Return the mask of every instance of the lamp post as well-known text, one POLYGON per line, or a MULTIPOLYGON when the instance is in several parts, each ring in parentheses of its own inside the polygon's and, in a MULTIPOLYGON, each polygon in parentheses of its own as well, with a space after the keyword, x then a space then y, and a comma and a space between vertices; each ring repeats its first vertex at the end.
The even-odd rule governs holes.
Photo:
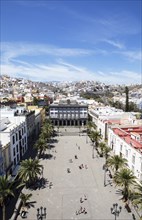
POLYGON ((88 134, 86 132, 86 143, 88 143, 88 134))
POLYGON ((41 220, 46 219, 46 208, 43 208, 41 205, 41 207, 37 209, 37 220, 41 220))
POLYGON ((103 165, 104 173, 104 188, 106 185, 106 175, 107 169, 106 164, 103 165))
POLYGON ((114 203, 112 208, 111 206, 111 213, 114 214, 115 218, 115 220, 117 219, 117 215, 118 217, 120 213, 122 209, 122 208, 120 205, 119 208, 117 203, 115 203, 114 203))
POLYGON ((93 160, 94 158, 94 147, 95 149, 94 145, 94 141, 91 142, 93 142, 92 155, 93 160))
POLYGON ((58 127, 58 137, 59 135, 59 125, 58 127))

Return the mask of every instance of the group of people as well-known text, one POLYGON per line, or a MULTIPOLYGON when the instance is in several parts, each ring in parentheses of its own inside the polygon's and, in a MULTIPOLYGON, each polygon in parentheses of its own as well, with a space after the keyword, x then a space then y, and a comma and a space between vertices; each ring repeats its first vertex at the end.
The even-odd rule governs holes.
POLYGON ((81 164, 79 167, 79 169, 84 169, 82 168, 88 169, 88 166, 86 165, 81 164))
MULTIPOLYGON (((76 211, 76 215, 84 214, 88 214, 87 213, 85 206, 83 209, 82 205, 78 211, 76 211)), ((86 199, 87 201, 87 198, 85 194, 84 196, 84 200, 81 196, 80 201, 80 203, 83 203, 86 199)))
POLYGON ((49 189, 51 189, 53 185, 53 183, 51 182, 49 182, 49 189))

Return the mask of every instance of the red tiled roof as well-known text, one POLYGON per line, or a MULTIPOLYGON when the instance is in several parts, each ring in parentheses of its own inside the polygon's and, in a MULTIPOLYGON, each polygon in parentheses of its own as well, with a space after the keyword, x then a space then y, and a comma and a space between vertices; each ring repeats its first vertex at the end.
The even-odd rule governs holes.
POLYGON ((131 135, 128 131, 128 134, 125 129, 125 132, 124 129, 114 128, 113 130, 115 134, 122 138, 126 143, 137 149, 142 149, 142 143, 139 142, 131 137, 131 135))

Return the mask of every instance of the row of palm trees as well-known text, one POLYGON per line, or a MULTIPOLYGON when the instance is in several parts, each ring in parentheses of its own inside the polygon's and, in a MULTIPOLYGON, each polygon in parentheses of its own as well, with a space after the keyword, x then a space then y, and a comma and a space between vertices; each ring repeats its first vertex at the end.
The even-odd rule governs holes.
MULTIPOLYGON (((21 161, 20 165, 20 169, 18 172, 17 179, 18 177, 18 184, 17 188, 19 188, 22 186, 30 187, 33 183, 34 184, 41 175, 43 172, 43 167, 40 163, 40 161, 39 159, 41 155, 45 153, 46 149, 48 149, 48 144, 47 144, 53 134, 54 129, 50 121, 46 119, 41 129, 41 134, 40 132, 39 138, 35 144, 34 147, 37 149, 38 157, 33 159, 31 158, 21 161)), ((17 180, 10 181, 9 177, 5 176, 0 176, 0 205, 2 206, 3 220, 7 219, 6 218, 6 202, 8 197, 13 196, 14 196, 14 188, 15 183, 17 180)), ((25 206, 28 200, 31 198, 32 194, 27 194, 21 193, 20 196, 20 198, 22 202, 22 206, 25 206)))
POLYGON ((44 154, 47 149, 49 149, 49 148, 48 144, 50 139, 53 134, 54 128, 51 122, 49 121, 51 120, 45 120, 45 121, 41 129, 41 134, 40 132, 39 138, 35 144, 34 146, 38 153, 38 157, 40 158, 42 154, 44 154))
POLYGON ((100 133, 96 130, 96 126, 93 122, 89 122, 87 127, 87 131, 88 135, 93 143, 93 148, 94 146, 100 156, 101 157, 105 157, 105 163, 104 167, 107 168, 111 168, 113 172, 112 178, 113 178, 114 183, 122 189, 121 191, 123 196, 122 198, 126 203, 131 201, 132 204, 137 206, 141 211, 142 209, 142 181, 138 183, 137 179, 133 173, 128 167, 127 162, 127 160, 121 156, 117 155, 110 156, 111 148, 107 146, 106 142, 101 142, 101 137, 100 133))

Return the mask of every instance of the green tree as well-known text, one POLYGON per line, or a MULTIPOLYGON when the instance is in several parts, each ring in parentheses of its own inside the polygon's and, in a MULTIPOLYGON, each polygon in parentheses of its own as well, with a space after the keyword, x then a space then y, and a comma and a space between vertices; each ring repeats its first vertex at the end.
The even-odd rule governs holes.
POLYGON ((32 195, 30 192, 30 194, 26 194, 22 193, 21 192, 20 197, 22 204, 23 209, 25 207, 26 207, 27 202, 31 199, 32 195))
POLYGON ((124 167, 126 164, 127 166, 127 160, 121 156, 117 155, 113 155, 115 156, 111 156, 111 157, 107 159, 106 163, 108 167, 110 167, 116 172, 119 170, 117 169, 124 167))
POLYGON ((129 112, 129 90, 127 86, 125 88, 126 99, 125 108, 125 112, 129 112))
POLYGON ((106 144, 103 142, 102 141, 99 145, 100 153, 99 152, 100 156, 104 156, 104 151, 106 147, 106 144))
POLYGON ((12 182, 10 183, 6 176, 0 176, 0 203, 2 207, 3 216, 3 220, 6 220, 6 209, 5 204, 6 200, 8 197, 9 196, 14 196, 13 185, 14 182, 12 182))
POLYGON ((110 155, 109 153, 111 152, 111 148, 107 146, 106 146, 103 151, 104 151, 104 155, 106 160, 107 162, 107 160, 110 155))
POLYGON ((101 139, 101 136, 99 132, 97 131, 91 131, 90 136, 91 139, 94 144, 95 142, 96 150, 98 148, 100 139, 101 139))
POLYGON ((116 172, 113 178, 113 179, 117 186, 120 186, 122 189, 123 198, 126 203, 128 199, 129 199, 131 191, 130 190, 130 186, 131 186, 136 183, 136 178, 131 170, 127 168, 122 168, 120 171, 116 172))
POLYGON ((142 210, 142 180, 141 182, 136 184, 135 189, 135 190, 132 194, 131 199, 133 204, 138 206, 139 210, 142 210))
POLYGON ((35 97, 33 97, 33 104, 34 106, 38 105, 38 99, 35 97))
POLYGON ((30 159, 23 160, 20 164, 21 166, 19 172, 19 177, 22 181, 23 183, 30 184, 36 181, 38 177, 38 175, 41 175, 43 168, 43 167, 44 166, 40 165, 40 161, 38 159, 34 159, 28 158, 30 159))
POLYGON ((96 124, 94 122, 90 121, 88 121, 87 126, 87 131, 89 134, 92 130, 96 130, 96 124))
POLYGON ((100 151, 101 156, 105 156, 106 161, 108 157, 111 150, 111 148, 107 146, 105 142, 101 142, 99 145, 99 148, 101 152, 100 151))
POLYGON ((42 154, 46 153, 45 152, 48 148, 47 141, 43 138, 40 136, 40 138, 39 138, 34 146, 37 150, 38 152, 38 154, 39 158, 42 154))

